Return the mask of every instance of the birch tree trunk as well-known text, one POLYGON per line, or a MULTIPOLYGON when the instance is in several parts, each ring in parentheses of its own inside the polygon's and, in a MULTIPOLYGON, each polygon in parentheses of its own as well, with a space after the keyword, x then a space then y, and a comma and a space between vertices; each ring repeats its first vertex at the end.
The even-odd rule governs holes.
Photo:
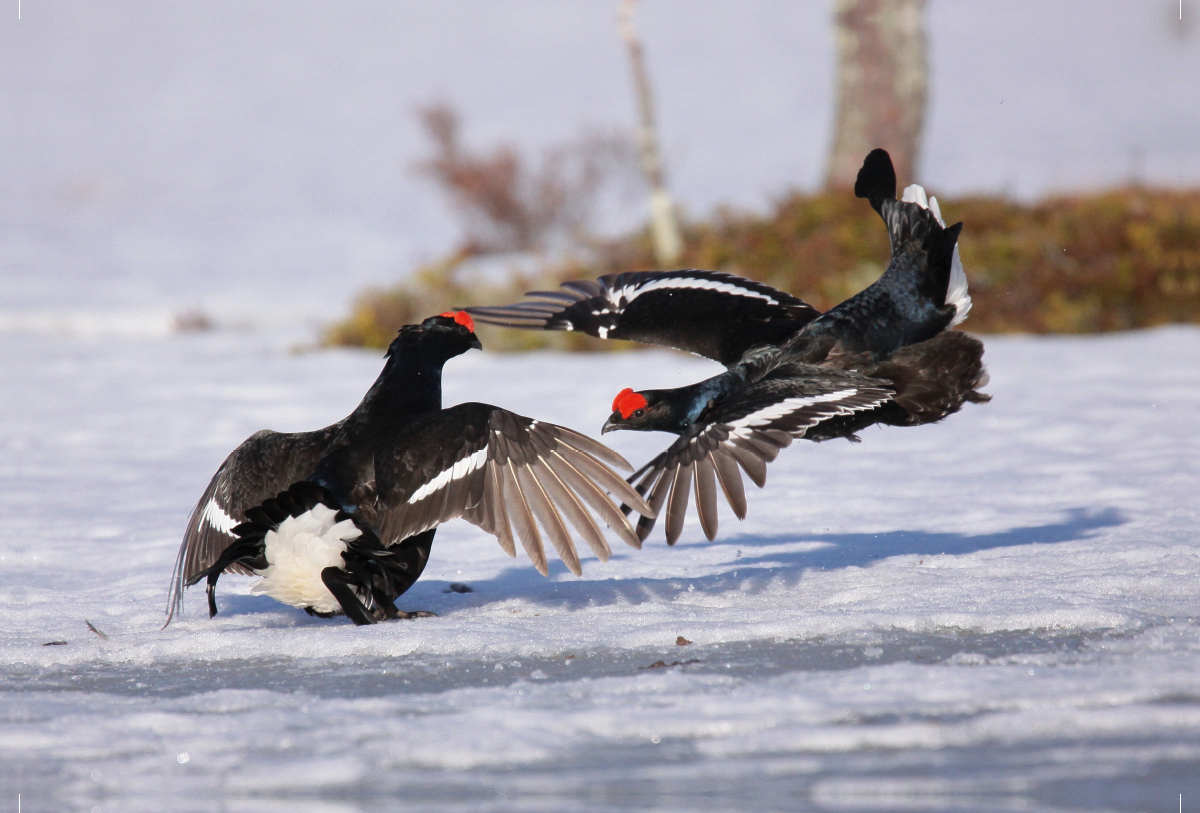
POLYGON ((657 262, 663 267, 673 266, 678 260, 682 250, 682 241, 672 200, 666 187, 654 120, 651 90, 645 67, 642 49, 633 22, 633 11, 636 0, 622 0, 618 9, 618 23, 630 57, 639 112, 638 140, 644 174, 650 187, 651 223, 652 238, 657 262))
POLYGON ((835 13, 838 56, 837 78, 838 94, 835 134, 827 168, 826 189, 851 189, 863 160, 869 151, 880 146, 890 153, 901 186, 915 181, 927 95, 926 41, 922 17, 924 0, 837 0, 835 13))

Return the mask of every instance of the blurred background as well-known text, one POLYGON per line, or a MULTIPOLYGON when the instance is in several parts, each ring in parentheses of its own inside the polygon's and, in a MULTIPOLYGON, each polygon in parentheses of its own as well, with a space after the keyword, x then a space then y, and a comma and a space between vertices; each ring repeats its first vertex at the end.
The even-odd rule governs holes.
POLYGON ((846 172, 886 133, 904 184, 919 181, 940 198, 949 220, 964 220, 963 252, 977 304, 968 329, 1081 332, 1200 320, 1200 8, 1189 0, 1058 0, 1054 2, 917 0, 668 0, 565 2, 238 2, 18 0, 7 0, 0 14, 0 332, 164 335, 178 330, 287 329, 312 341, 377 345, 402 321, 449 307, 506 299, 531 285, 613 271, 690 265, 747 273, 826 307, 871 282, 887 260, 886 235, 870 209, 844 192, 846 172), (676 222, 651 227, 652 210, 676 222))

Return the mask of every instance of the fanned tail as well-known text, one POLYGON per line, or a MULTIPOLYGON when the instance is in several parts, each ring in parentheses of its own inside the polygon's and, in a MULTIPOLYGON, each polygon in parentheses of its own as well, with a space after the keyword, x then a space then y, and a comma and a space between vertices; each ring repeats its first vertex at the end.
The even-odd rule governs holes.
MULTIPOLYGON (((955 315, 947 328, 953 327, 966 319, 972 306, 972 302, 968 292, 968 283, 960 256, 959 248, 956 240, 951 257, 949 278, 944 303, 955 307, 955 315)), ((946 224, 939 207, 937 198, 933 196, 927 197, 924 188, 914 183, 904 190, 902 201, 916 204, 922 208, 930 210, 939 224, 944 228, 946 224)))

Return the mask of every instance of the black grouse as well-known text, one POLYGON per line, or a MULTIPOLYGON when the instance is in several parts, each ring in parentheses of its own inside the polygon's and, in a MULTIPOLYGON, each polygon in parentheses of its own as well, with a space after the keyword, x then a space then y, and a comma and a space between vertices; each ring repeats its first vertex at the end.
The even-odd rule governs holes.
POLYGON ((459 516, 496 536, 508 555, 514 556, 517 537, 539 572, 548 573, 543 532, 572 573, 582 573, 567 521, 604 562, 612 554, 599 525, 587 506, 624 541, 637 549, 641 541, 609 495, 640 510, 652 511, 610 465, 633 469, 619 454, 577 432, 477 402, 441 408, 441 375, 444 362, 480 345, 469 314, 448 312, 402 328, 388 350, 384 369, 355 410, 344 420, 317 431, 288 434, 261 430, 237 447, 218 469, 190 517, 174 570, 167 623, 179 607, 184 587, 206 578, 210 616, 217 612, 214 589, 222 572, 260 575, 252 590, 322 617, 344 613, 358 625, 413 615, 398 611, 393 602, 422 575, 437 526, 459 516))
MULTIPOLYGON (((703 531, 711 541, 717 533, 717 484, 740 520, 747 508, 739 467, 760 487, 765 483, 766 467, 795 437, 818 441, 839 437, 857 440, 856 432, 875 423, 908 426, 934 422, 960 409, 964 401, 983 402, 990 398, 976 389, 986 384, 982 342, 966 333, 948 330, 966 317, 971 305, 957 244, 961 223, 946 228, 935 200, 914 184, 896 201, 896 176, 887 152, 875 149, 865 160, 854 189, 884 218, 893 254, 883 276, 869 287, 823 314, 802 300, 758 282, 720 272, 691 270, 618 274, 562 284, 563 291, 530 293, 534 300, 506 306, 466 308, 479 321, 513 327, 580 331, 602 338, 616 338, 676 348, 711 358, 727 366, 727 372, 693 385, 669 390, 621 391, 603 431, 622 429, 672 432, 680 438, 630 478, 655 512, 665 505, 666 536, 669 544, 678 540, 692 489, 703 531)), ((652 515, 638 521, 638 536, 644 540, 655 523, 652 515)))

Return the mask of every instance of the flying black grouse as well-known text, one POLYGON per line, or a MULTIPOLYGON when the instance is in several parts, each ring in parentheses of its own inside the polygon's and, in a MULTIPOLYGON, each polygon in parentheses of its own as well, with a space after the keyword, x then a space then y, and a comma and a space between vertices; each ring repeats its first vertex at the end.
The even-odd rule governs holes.
POLYGON ((344 420, 317 431, 287 434, 260 430, 236 448, 221 465, 191 515, 175 566, 167 623, 181 603, 183 588, 206 578, 210 616, 216 614, 215 585, 223 571, 260 575, 252 590, 322 617, 344 613, 358 625, 411 615, 397 610, 393 602, 417 580, 425 566, 437 525, 460 516, 495 536, 509 556, 515 556, 515 536, 541 574, 549 572, 541 534, 546 534, 568 568, 578 576, 582 571, 567 521, 604 562, 612 554, 590 508, 631 547, 642 543, 608 494, 640 510, 652 511, 610 465, 633 469, 619 454, 577 432, 477 402, 441 409, 441 375, 444 362, 480 345, 469 314, 447 313, 402 328, 388 350, 384 369, 356 409, 344 420))
MULTIPOLYGON (((669 390, 621 391, 603 431, 622 429, 672 432, 680 438, 630 478, 656 512, 665 505, 666 537, 672 545, 681 533, 690 493, 694 488, 701 527, 711 541, 717 533, 717 484, 740 520, 747 508, 739 467, 760 487, 765 483, 766 467, 793 438, 857 440, 856 432, 872 424, 917 425, 937 421, 959 409, 964 401, 983 402, 990 398, 976 390, 988 379, 982 364, 983 345, 977 338, 949 329, 966 318, 971 303, 957 245, 961 223, 946 228, 937 204, 918 185, 907 187, 902 200, 895 200, 896 178, 888 153, 877 149, 867 157, 857 179, 855 194, 867 198, 888 227, 892 257, 880 280, 824 314, 802 300, 758 282, 720 272, 691 270, 618 274, 562 284, 563 291, 530 293, 534 300, 506 306, 467 308, 479 321, 512 327, 580 331, 602 338, 617 338, 681 349, 717 360, 728 368, 725 373, 690 386, 669 390)), ((645 516, 638 523, 639 538, 647 538, 655 519, 645 516)))

